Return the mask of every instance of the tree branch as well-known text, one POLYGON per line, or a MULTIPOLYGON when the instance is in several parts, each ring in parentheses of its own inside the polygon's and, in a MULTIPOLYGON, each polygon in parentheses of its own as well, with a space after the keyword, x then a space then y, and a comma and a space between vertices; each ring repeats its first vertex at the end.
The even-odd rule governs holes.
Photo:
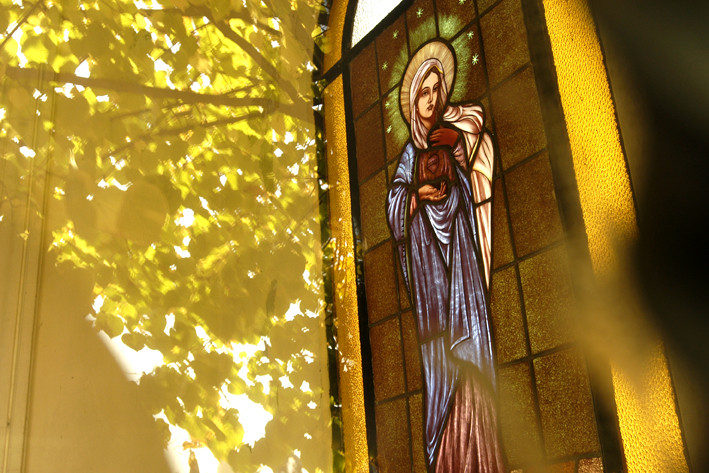
POLYGON ((270 8, 274 16, 277 16, 284 25, 285 26, 284 31, 289 31, 295 38, 300 45, 307 45, 313 41, 311 34, 307 32, 297 13, 292 11, 282 12, 278 11, 270 0, 264 0, 266 5, 270 8))
MULTIPOLYGON (((206 16, 212 19, 211 14, 211 10, 205 7, 201 7, 192 5, 183 10, 177 7, 160 9, 139 9, 138 11, 143 14, 148 15, 154 14, 159 12, 166 13, 177 14, 188 17, 201 17, 206 16)), ((273 28, 266 24, 257 21, 252 17, 244 14, 235 10, 232 10, 223 17, 225 19, 240 19, 245 22, 249 22, 256 25, 259 29, 265 30, 269 33, 279 38, 283 36, 282 32, 273 28)))
MULTIPOLYGON (((231 124, 254 118, 263 118, 265 114, 262 112, 254 112, 234 117, 223 118, 217 120, 207 121, 197 124, 191 124, 186 126, 159 130, 154 133, 157 136, 166 136, 184 133, 199 127, 204 128, 209 128, 222 125, 231 124)), ((151 133, 147 136, 153 135, 151 133)))
MULTIPOLYGON (((184 104, 195 104, 199 103, 235 107, 262 107, 265 112, 281 111, 295 118, 308 121, 311 117, 309 113, 310 105, 301 100, 293 104, 286 104, 270 99, 259 97, 232 97, 224 95, 202 94, 186 90, 176 90, 144 85, 138 83, 115 79, 97 78, 86 78, 67 73, 48 72, 43 75, 48 82, 69 83, 95 89, 104 89, 117 92, 138 94, 153 98, 172 99, 180 100, 184 104)), ((40 78, 40 73, 38 69, 9 66, 6 69, 6 76, 23 83, 32 83, 40 78)))
POLYGON ((298 94, 292 84, 282 79, 276 68, 247 41, 233 30, 230 27, 227 23, 222 21, 216 22, 210 18, 225 37, 232 41, 251 57, 258 66, 267 74, 277 81, 279 86, 289 95, 294 102, 299 102, 298 94))
POLYGON ((104 154, 103 159, 118 153, 134 146, 136 142, 149 139, 154 136, 165 136, 178 135, 200 127, 205 128, 209 128, 217 126, 237 123, 246 120, 254 118, 264 118, 265 112, 253 112, 247 114, 234 117, 223 118, 221 119, 194 124, 190 124, 186 126, 158 130, 140 135, 124 145, 114 149, 104 154))

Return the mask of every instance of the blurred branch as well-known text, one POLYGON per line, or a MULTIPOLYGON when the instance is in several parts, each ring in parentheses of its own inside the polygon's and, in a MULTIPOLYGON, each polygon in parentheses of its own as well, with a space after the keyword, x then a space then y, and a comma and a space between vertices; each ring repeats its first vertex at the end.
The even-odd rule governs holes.
MULTIPOLYGON (((184 9, 177 8, 153 9, 139 9, 138 11, 146 15, 149 15, 157 13, 170 13, 177 14, 188 17, 208 17, 212 20, 212 13, 209 8, 192 5, 184 9)), ((240 19, 245 22, 252 24, 274 36, 280 37, 284 34, 282 32, 273 28, 266 24, 259 22, 253 17, 237 11, 232 10, 221 18, 226 19, 240 19)))
MULTIPOLYGON (((306 120, 311 119, 310 108, 301 100, 294 104, 284 104, 274 100, 260 97, 230 97, 223 94, 217 95, 196 93, 191 91, 160 88, 117 79, 95 78, 84 78, 73 74, 53 72, 43 75, 48 82, 69 83, 95 89, 107 89, 115 92, 132 93, 154 98, 176 99, 185 104, 193 104, 204 103, 238 108, 243 107, 262 107, 265 112, 282 112, 299 119, 306 120)), ((35 83, 41 75, 38 69, 9 66, 6 69, 6 76, 23 83, 35 83)))
POLYGON ((249 119, 262 118, 267 114, 264 112, 254 112, 243 115, 204 122, 197 124, 192 124, 182 127, 171 128, 157 131, 146 136, 164 136, 184 133, 194 129, 197 127, 206 128, 217 126, 237 123, 249 119))
POLYGON ((258 66, 267 74, 277 81, 282 90, 288 94, 294 102, 299 102, 298 94, 294 86, 290 83, 282 79, 275 67, 262 55, 258 51, 258 50, 241 36, 236 33, 226 22, 222 21, 214 23, 225 37, 232 41, 251 57, 258 66))
POLYGON ((190 124, 182 127, 169 128, 148 133, 139 136, 122 146, 105 153, 104 158, 111 156, 134 146, 136 142, 147 140, 154 136, 166 136, 177 135, 187 132, 196 128, 209 128, 217 126, 237 123, 246 120, 251 119, 262 118, 268 115, 267 112, 254 112, 243 115, 194 124, 190 124))

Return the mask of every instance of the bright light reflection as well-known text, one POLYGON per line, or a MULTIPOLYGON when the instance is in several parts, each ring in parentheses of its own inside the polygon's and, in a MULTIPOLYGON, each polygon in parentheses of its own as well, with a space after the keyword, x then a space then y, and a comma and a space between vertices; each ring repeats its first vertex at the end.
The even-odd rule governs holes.
POLYGON ((283 388, 293 388, 294 386, 286 375, 284 375, 279 378, 279 380, 283 388))
MULTIPOLYGON (((154 418, 165 420, 172 435, 164 452, 172 473, 190 473, 189 460, 190 450, 194 453, 202 473, 235 473, 226 462, 219 462, 208 448, 184 448, 185 443, 191 443, 192 439, 187 431, 169 423, 163 411, 154 418)), ((225 409, 235 409, 238 413, 240 422, 244 430, 243 443, 253 446, 257 441, 265 436, 265 427, 274 417, 263 406, 250 400, 247 394, 233 394, 228 391, 228 384, 223 384, 220 390, 219 405, 225 409)), ((164 364, 164 358, 160 352, 145 347, 139 351, 135 351, 123 343, 120 335, 112 338, 101 331, 99 337, 117 361, 128 380, 138 383, 142 376, 152 372, 155 368, 164 364)), ((268 338, 264 337, 256 344, 242 344, 232 343, 230 349, 235 363, 243 364, 246 369, 246 361, 265 349, 268 338)), ((271 375, 257 376, 255 380, 262 385, 266 394, 270 388, 271 375)), ((166 314, 166 327, 164 332, 168 335, 175 322, 175 313, 166 314)), ((210 338, 203 327, 196 326, 195 330, 199 338, 206 342, 210 338)), ((93 302, 93 309, 98 312, 104 303, 104 296, 98 295, 93 302)), ((281 379, 282 385, 292 385, 284 375, 281 379)), ((95 318, 90 314, 85 318, 91 322, 95 322, 95 318)), ((309 389, 309 384, 303 383, 300 390, 309 389)), ((271 470, 262 468, 258 471, 266 472, 271 470)), ((187 360, 194 359, 190 352, 187 360)), ((178 402, 183 405, 182 399, 177 398, 178 402)), ((189 376, 190 366, 186 371, 189 376)))
POLYGON ((250 400, 247 394, 243 394, 235 395, 229 392, 225 384, 220 391, 220 399, 219 403, 222 408, 227 409, 232 408, 238 410, 239 422, 244 427, 244 432, 243 443, 253 446, 255 442, 265 436, 265 427, 269 421, 273 420, 273 415, 265 410, 261 405, 250 400))
MULTIPOLYGON (((12 37, 15 41, 17 45, 17 50, 15 54, 18 59, 18 63, 21 68, 27 65, 28 61, 24 54, 22 52, 21 46, 23 33, 22 28, 18 28, 13 34, 12 37)), ((9 32, 16 26, 16 22, 14 22, 9 26, 9 32)))
POLYGON ((106 346, 117 361, 127 379, 137 383, 144 374, 151 373, 155 368, 164 364, 163 356, 161 352, 144 347, 139 351, 134 350, 123 343, 120 335, 110 338, 105 332, 101 331, 98 336, 106 346))
POLYGON ((103 305, 105 298, 103 295, 98 295, 95 299, 92 305, 92 307, 96 313, 98 313, 103 305))
POLYGON ((193 452, 199 466, 200 472, 205 473, 234 473, 233 469, 227 463, 218 461, 207 447, 188 449, 184 447, 185 443, 190 444, 192 440, 188 432, 180 427, 170 424, 163 411, 153 417, 156 419, 161 419, 167 423, 171 434, 171 437, 164 452, 165 456, 172 473, 190 473, 189 458, 191 452, 193 452))
POLYGON ((36 155, 35 151, 31 149, 26 146, 22 146, 21 148, 20 146, 20 153, 24 156, 28 158, 34 158, 36 155))
POLYGON ((186 208, 182 210, 182 215, 175 220, 176 224, 187 228, 191 226, 194 222, 195 218, 194 217, 194 212, 191 208, 186 208))
POLYGON ((300 306, 301 301, 300 300, 296 300, 296 302, 290 304, 289 308, 286 312, 284 316, 285 321, 291 322, 297 315, 301 315, 302 313, 300 306))
POLYGON ((182 248, 178 246, 174 246, 174 249, 177 255, 181 258, 189 258, 191 255, 189 251, 182 248))
POLYGON ((176 318, 174 313, 170 313, 165 316, 166 320, 166 324, 165 326, 164 333, 169 336, 170 335, 170 331, 174 328, 176 318))

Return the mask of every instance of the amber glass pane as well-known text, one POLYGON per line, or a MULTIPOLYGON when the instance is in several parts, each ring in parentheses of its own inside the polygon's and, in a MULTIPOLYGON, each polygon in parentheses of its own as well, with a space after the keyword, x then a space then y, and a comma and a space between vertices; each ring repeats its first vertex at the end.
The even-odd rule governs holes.
POLYGON ((403 14, 391 25, 378 36, 376 41, 378 64, 378 68, 382 93, 386 92, 399 83, 404 72, 404 69, 408 60, 407 37, 406 27, 403 14))
POLYGON ((568 271, 568 264, 564 247, 558 247, 535 256, 520 263, 520 270, 530 342, 533 354, 553 348, 572 339, 571 330, 573 314, 573 296, 570 275, 568 271))
POLYGON ((362 220, 363 245, 365 251, 379 243, 390 236, 390 233, 386 219, 384 202, 386 198, 387 186, 385 173, 383 170, 360 186, 360 200, 362 220))
POLYGON ((581 356, 576 350, 567 350, 533 360, 534 366, 544 438, 545 449, 548 456, 552 458, 596 452, 599 448, 593 405, 585 365, 581 356))
POLYGON ((562 238, 563 234, 552 178, 550 165, 546 153, 538 156, 509 172, 506 177, 506 184, 513 235, 518 258, 540 249, 562 238))
POLYGON ((411 473, 411 464, 409 444, 410 443, 406 399, 399 399, 379 404, 376 408, 376 424, 378 455, 378 461, 381 471, 396 473, 411 473))
POLYGON ((527 44, 527 35, 520 0, 503 0, 480 20, 490 83, 493 87, 529 61, 529 54, 527 44))
MULTIPOLYGON (((408 126, 403 119, 400 111, 399 100, 400 88, 396 88, 382 99, 381 106, 382 113, 384 120, 384 133, 385 139, 387 160, 396 160, 400 155, 406 142, 409 138, 408 126)), ((389 173, 390 179, 393 175, 393 171, 389 173)))
POLYGON ((503 190, 502 182, 499 178, 494 184, 493 205, 493 233, 492 264, 493 268, 499 267, 512 261, 513 257, 506 206, 503 190))
POLYGON ((588 459, 580 459, 578 467, 578 473, 603 473, 604 471, 602 462, 602 458, 592 458, 588 459))
MULTIPOLYGON (((467 101, 478 98, 486 92, 487 88, 484 62, 481 54, 480 37, 477 26, 472 26, 455 39, 452 44, 456 53, 457 61, 457 66, 456 79, 451 97, 452 102, 467 101)), ((484 112, 489 113, 489 106, 484 112)))
POLYGON ((398 316, 370 328, 370 337, 372 349, 372 365, 374 380, 375 399, 380 401, 403 393, 405 389, 404 382, 404 369, 402 357, 402 344, 398 316))
POLYGON ((541 439, 539 433, 539 422, 535 413, 535 402, 532 387, 530 370, 528 363, 520 363, 499 369, 499 391, 501 411, 500 416, 501 429, 508 461, 511 466, 519 465, 520 463, 539 460, 542 456, 541 439))
POLYGON ((498 363, 504 363, 527 356, 526 341, 515 267, 510 267, 494 274, 492 278, 491 291, 491 304, 496 350, 498 363))
POLYGON ((532 69, 528 68, 492 92, 492 103, 502 166, 506 169, 546 147, 546 137, 543 125, 537 90, 532 69))
POLYGON ((353 116, 357 117, 369 106, 375 102, 379 97, 378 78, 374 42, 364 49, 352 62, 350 66, 350 72, 352 96, 351 95, 353 116))
POLYGON ((426 472, 425 450, 424 449, 423 418, 422 395, 417 393, 409 398, 409 407, 411 430, 411 435, 413 459, 414 472, 426 472))
POLYGON ((417 329, 413 314, 410 310, 401 315, 402 332, 404 339, 404 354, 406 366, 407 389, 411 392, 422 388, 422 377, 420 351, 418 342, 417 329))
POLYGON ((440 36, 449 39, 460 31, 466 25, 472 21, 476 15, 474 0, 437 0, 436 3, 439 27, 440 36))
POLYGON ((394 270, 391 243, 387 242, 366 254, 364 260, 364 272, 365 286, 367 298, 367 305, 370 323, 374 323, 383 318, 398 311, 395 274, 394 270))
POLYGON ((412 53, 422 44, 429 39, 436 37, 436 25, 433 0, 416 0, 406 12, 406 17, 409 35, 409 48, 412 53))
POLYGON ((358 175, 360 183, 384 166, 385 161, 381 111, 378 106, 374 106, 365 113, 360 119, 355 122, 356 152, 358 175))

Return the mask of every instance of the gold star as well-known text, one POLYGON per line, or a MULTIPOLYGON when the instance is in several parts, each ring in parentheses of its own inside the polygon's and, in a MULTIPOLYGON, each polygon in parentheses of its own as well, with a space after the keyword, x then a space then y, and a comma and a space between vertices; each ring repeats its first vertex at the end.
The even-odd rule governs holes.
POLYGON ((382 70, 387 70, 388 66, 388 63, 385 61, 382 65, 382 70))
POLYGON ((472 39, 474 36, 474 32, 472 31, 468 32, 467 35, 468 39, 472 39))
POLYGON ((466 0, 459 0, 459 5, 464 5, 466 0))
POLYGON ((393 39, 397 39, 399 32, 400 31, 396 30, 393 33, 393 39))
POLYGON ((389 125, 386 130, 387 134, 390 134, 392 130, 392 126, 390 125, 389 125))
POLYGON ((476 52, 473 57, 472 60, 472 64, 475 65, 479 62, 479 56, 476 52))
POLYGON ((416 12, 417 17, 420 18, 422 16, 423 12, 423 8, 419 7, 416 12))

